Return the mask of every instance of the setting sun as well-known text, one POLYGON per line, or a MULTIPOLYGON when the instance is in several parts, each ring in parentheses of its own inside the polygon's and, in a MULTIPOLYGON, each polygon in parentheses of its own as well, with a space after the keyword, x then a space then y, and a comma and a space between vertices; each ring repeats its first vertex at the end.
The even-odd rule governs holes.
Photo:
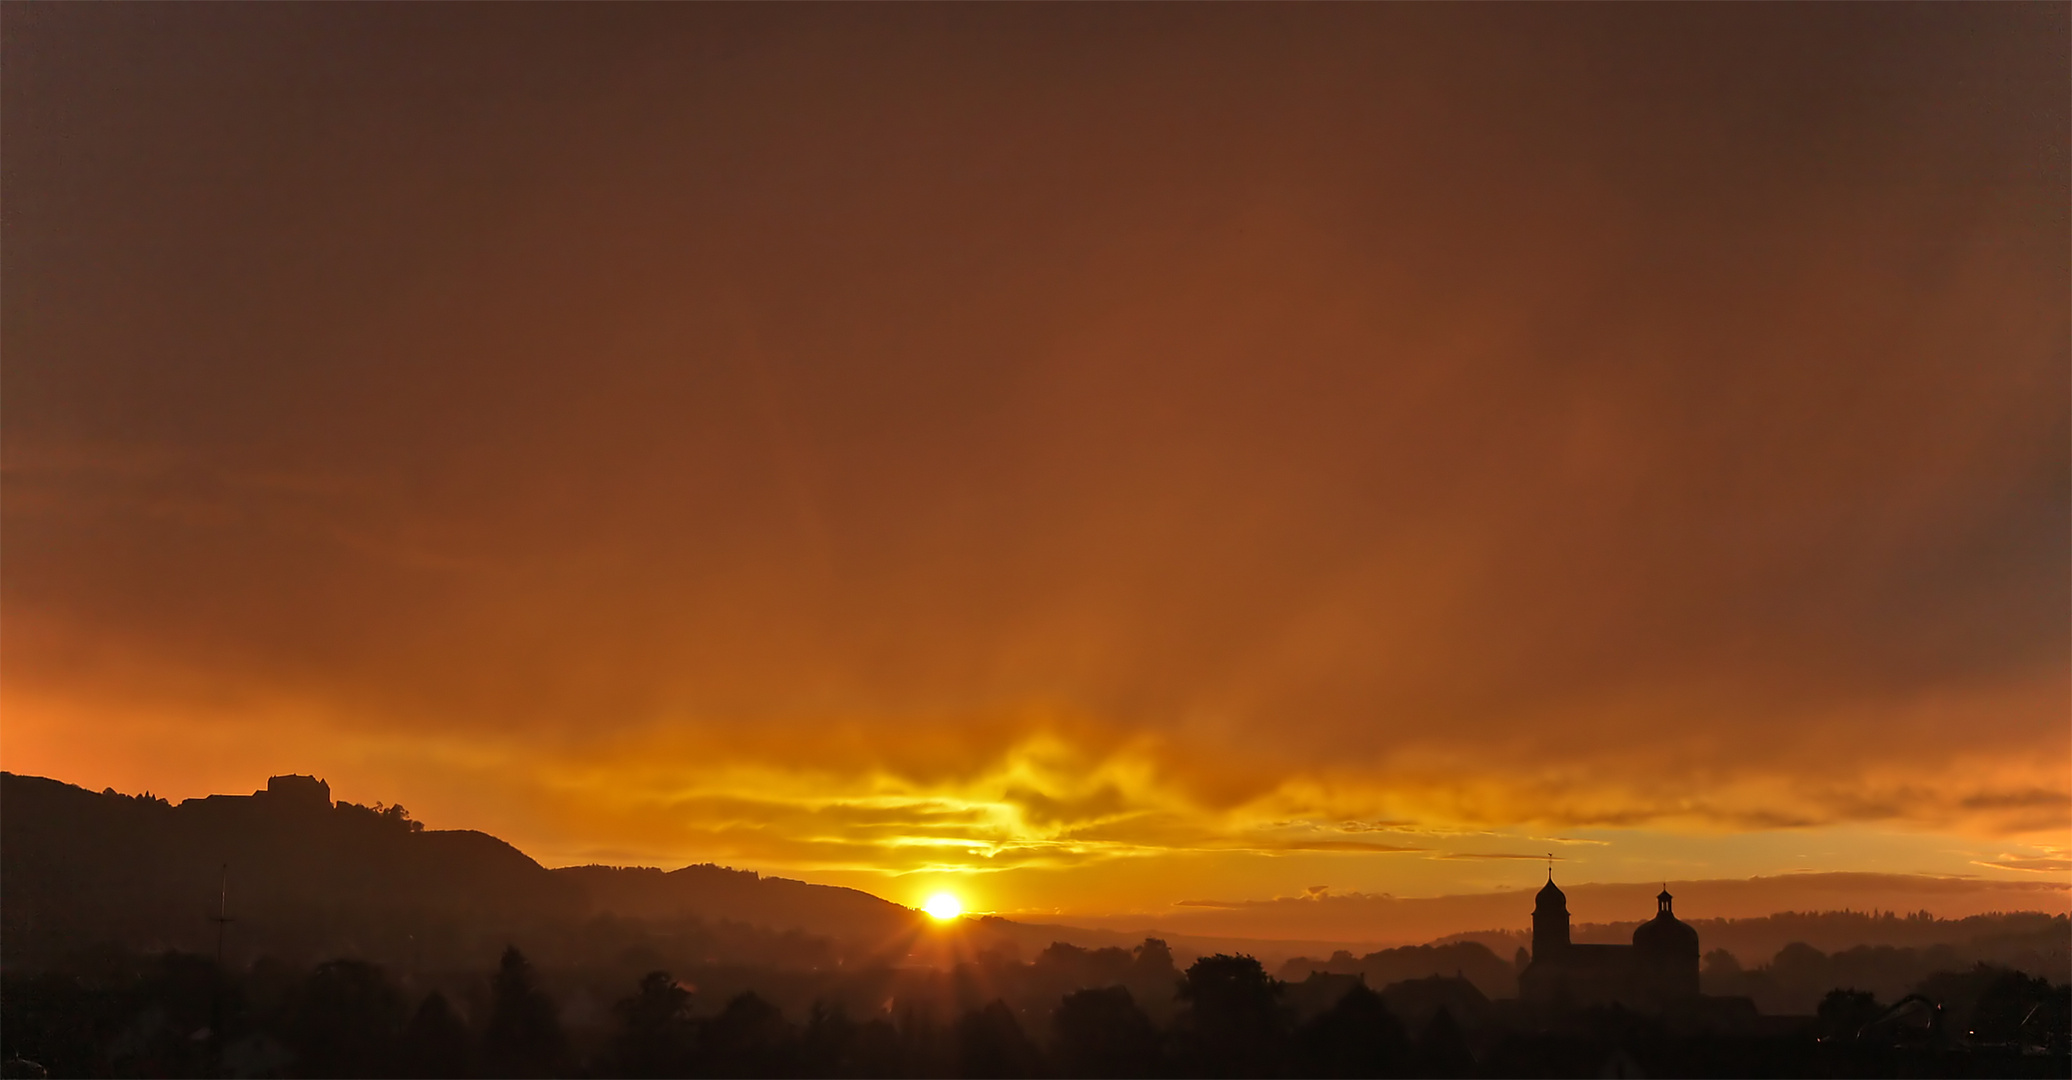
POLYGON ((949 921, 961 915, 963 910, 961 901, 953 895, 946 893, 937 893, 929 898, 923 906, 923 910, 932 917, 941 921, 949 921))

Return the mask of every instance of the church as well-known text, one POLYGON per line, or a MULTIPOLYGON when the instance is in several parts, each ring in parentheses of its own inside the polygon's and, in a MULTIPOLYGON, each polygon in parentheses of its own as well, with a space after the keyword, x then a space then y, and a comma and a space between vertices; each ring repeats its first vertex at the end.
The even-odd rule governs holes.
POLYGON ((1570 918, 1564 893, 1553 883, 1551 871, 1547 883, 1536 896, 1531 961, 1519 977, 1522 998, 1542 1005, 1575 1006, 1610 1004, 1647 1008, 1699 994, 1699 939, 1696 931, 1672 914, 1672 896, 1665 888, 1658 896, 1658 914, 1633 932, 1631 945, 1573 943, 1570 939, 1570 918))

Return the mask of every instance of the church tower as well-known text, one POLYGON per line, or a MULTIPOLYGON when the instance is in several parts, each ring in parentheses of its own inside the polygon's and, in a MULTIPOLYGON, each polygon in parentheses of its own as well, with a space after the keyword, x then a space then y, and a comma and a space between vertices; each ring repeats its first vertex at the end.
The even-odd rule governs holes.
POLYGON ((1570 944, 1570 916, 1565 905, 1565 894, 1553 883, 1550 869, 1547 884, 1537 893, 1533 921, 1533 936, 1532 953, 1536 961, 1566 950, 1570 944))
POLYGON ((1672 897, 1665 884, 1658 898, 1658 915, 1635 930, 1632 940, 1637 962, 1637 974, 1649 993, 1659 1000, 1695 996, 1700 992, 1700 945, 1697 931, 1677 918, 1672 911, 1672 897))

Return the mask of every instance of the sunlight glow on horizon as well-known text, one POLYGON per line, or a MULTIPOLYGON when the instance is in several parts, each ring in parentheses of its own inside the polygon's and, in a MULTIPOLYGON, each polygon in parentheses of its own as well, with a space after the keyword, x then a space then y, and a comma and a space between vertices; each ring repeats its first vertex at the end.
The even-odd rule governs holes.
POLYGON ((923 906, 923 910, 935 920, 946 922, 959 918, 963 911, 963 905, 957 897, 947 892, 938 892, 930 897, 923 906))

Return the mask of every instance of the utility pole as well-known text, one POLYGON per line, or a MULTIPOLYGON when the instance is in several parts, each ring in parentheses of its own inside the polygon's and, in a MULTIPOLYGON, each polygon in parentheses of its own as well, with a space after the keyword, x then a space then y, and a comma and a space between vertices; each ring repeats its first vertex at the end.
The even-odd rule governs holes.
POLYGON ((217 936, 210 1042, 217 1074, 223 1074, 222 1057, 225 1043, 223 1029, 225 1016, 224 997, 226 979, 224 970, 225 940, 227 925, 234 920, 227 915, 227 878, 228 866, 227 862, 222 865, 219 883, 219 910, 210 920, 216 924, 217 936))

